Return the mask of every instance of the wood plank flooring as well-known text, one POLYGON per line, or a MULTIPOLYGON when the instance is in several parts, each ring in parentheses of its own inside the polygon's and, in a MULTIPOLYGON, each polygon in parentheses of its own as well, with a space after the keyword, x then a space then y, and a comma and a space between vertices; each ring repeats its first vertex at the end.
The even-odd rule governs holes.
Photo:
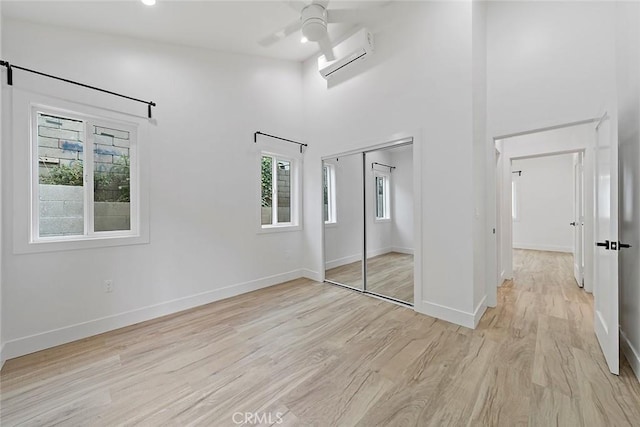
POLYGON ((499 289, 499 306, 486 312, 478 329, 471 330, 418 314, 408 309, 331 285, 298 280, 8 361, 0 374, 0 422, 1 426, 28 425, 109 426, 118 425, 177 425, 229 426, 238 425, 389 426, 403 425, 436 426, 519 426, 640 426, 640 387, 626 362, 621 363, 621 376, 610 375, 592 331, 592 299, 574 284, 570 256, 545 252, 516 251, 516 278, 499 289), (245 412, 263 417, 244 419, 245 412))
MULTIPOLYGON (((413 304, 414 285, 413 270, 413 255, 391 252, 367 259, 367 287, 369 291, 413 304)), ((325 271, 326 279, 359 289, 363 287, 361 260, 325 271)))

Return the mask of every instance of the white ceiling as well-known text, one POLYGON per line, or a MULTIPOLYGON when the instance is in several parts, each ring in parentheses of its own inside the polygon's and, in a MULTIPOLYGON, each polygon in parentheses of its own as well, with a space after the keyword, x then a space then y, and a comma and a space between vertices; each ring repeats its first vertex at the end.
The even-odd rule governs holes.
MULTIPOLYGON (((316 43, 300 44, 300 32, 296 33, 266 48, 259 45, 258 40, 299 18, 299 14, 282 1, 212 1, 158 0, 155 6, 145 6, 139 0, 29 1, 2 1, 2 16, 21 20, 117 35, 127 36, 196 47, 298 61, 302 61, 316 54, 319 50, 316 43)), ((350 1, 332 0, 328 8, 356 8, 366 10, 357 26, 373 26, 384 18, 384 8, 390 1, 350 1)), ((329 33, 332 40, 337 40, 353 30, 356 24, 329 24, 329 33)))

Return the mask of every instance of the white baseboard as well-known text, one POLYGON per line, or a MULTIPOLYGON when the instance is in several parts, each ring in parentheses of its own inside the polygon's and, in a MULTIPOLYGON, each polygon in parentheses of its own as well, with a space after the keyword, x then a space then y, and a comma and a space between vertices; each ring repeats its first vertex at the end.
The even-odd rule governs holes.
POLYGON ((401 253, 404 254, 413 255, 414 253, 414 249, 412 248, 395 247, 391 247, 391 252, 401 253))
POLYGON ((620 341, 622 350, 638 380, 640 383, 640 351, 633 346, 625 334, 621 329, 620 332, 620 341))
POLYGON ((352 255, 334 260, 328 261, 326 262, 325 267, 326 270, 332 269, 338 267, 349 264, 354 262, 361 261, 363 255, 359 254, 354 254, 356 255, 352 255))
POLYGON ((322 280, 321 274, 315 271, 314 271, 307 269, 302 269, 301 271, 302 277, 318 282, 321 282, 322 280))
POLYGON ((0 345, 0 371, 4 365, 6 358, 5 360, 4 354, 5 356, 4 348, 4 344, 0 345))
POLYGON ((487 308, 486 300, 487 298, 485 294, 481 300, 476 307, 474 311, 474 329, 476 328, 485 312, 487 308))
POLYGON ((370 258, 386 254, 392 252, 392 247, 385 247, 383 248, 373 249, 368 251, 367 254, 367 258, 370 258))
POLYGON ((2 351, 2 360, 13 358, 117 329, 203 305, 245 293, 261 289, 304 276, 304 270, 295 270, 289 272, 262 278, 209 291, 125 312, 32 335, 5 342, 2 351))
POLYGON ((549 251, 554 252, 573 253, 574 249, 571 247, 551 245, 543 245, 519 243, 513 243, 513 249, 524 249, 528 250, 549 251))
MULTIPOLYGON (((422 301, 420 312, 424 314, 462 326, 472 329, 475 329, 476 323, 476 317, 477 313, 471 313, 452 308, 427 301, 422 301)), ((483 313, 483 310, 480 310, 481 306, 476 310, 483 313)), ((482 302, 484 304, 484 298, 482 302)))
MULTIPOLYGON (((356 262, 362 260, 362 256, 359 252, 358 254, 351 255, 326 262, 325 267, 327 270, 345 265, 356 262)), ((367 258, 371 258, 377 256, 389 253, 394 251, 394 248, 390 247, 385 247, 368 251, 367 258)))

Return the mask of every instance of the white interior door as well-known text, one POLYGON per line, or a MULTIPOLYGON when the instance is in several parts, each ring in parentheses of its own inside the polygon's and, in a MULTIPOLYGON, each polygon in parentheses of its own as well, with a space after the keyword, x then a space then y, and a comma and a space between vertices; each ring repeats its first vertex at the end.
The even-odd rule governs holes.
POLYGON ((571 224, 574 228, 574 276, 579 287, 583 287, 584 282, 583 267, 583 228, 584 222, 583 199, 583 180, 582 153, 575 154, 576 160, 574 163, 574 218, 571 224))
POLYGON ((613 135, 614 127, 611 119, 607 114, 596 128, 595 165, 595 236, 596 244, 594 262, 594 303, 595 319, 594 326, 596 335, 607 362, 610 371, 615 374, 619 374, 619 338, 618 287, 618 151, 617 138, 613 135))

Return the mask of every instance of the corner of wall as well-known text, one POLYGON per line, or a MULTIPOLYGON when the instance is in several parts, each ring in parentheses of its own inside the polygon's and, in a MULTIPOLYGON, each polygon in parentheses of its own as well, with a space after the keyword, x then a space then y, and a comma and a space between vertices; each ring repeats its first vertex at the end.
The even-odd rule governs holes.
POLYGON ((417 312, 449 322, 458 325, 471 329, 475 329, 486 309, 486 296, 483 297, 478 305, 473 312, 468 312, 423 300, 419 307, 417 306, 414 307, 417 312))

